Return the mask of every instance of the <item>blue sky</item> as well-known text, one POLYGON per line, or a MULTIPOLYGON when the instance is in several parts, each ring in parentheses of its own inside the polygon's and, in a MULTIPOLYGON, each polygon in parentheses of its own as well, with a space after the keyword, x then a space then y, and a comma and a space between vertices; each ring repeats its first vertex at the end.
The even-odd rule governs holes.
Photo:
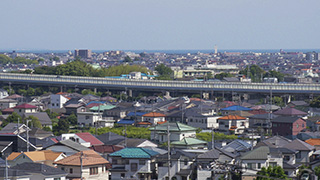
POLYGON ((0 23, 0 50, 17 49, 23 49, 30 50, 35 49, 68 50, 83 48, 98 50, 170 50, 193 49, 212 49, 216 43, 220 49, 313 49, 320 48, 320 15, 319 10, 320 0, 50 0, 1 0, 0 23))

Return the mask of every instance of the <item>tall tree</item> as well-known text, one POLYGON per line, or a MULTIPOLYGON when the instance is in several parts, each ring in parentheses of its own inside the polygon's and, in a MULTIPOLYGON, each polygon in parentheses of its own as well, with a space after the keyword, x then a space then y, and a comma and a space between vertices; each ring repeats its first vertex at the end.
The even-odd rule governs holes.
POLYGON ((158 73, 160 75, 158 79, 163 80, 167 79, 168 80, 172 79, 173 72, 171 68, 167 66, 163 65, 165 64, 161 64, 157 66, 156 65, 155 69, 158 73))

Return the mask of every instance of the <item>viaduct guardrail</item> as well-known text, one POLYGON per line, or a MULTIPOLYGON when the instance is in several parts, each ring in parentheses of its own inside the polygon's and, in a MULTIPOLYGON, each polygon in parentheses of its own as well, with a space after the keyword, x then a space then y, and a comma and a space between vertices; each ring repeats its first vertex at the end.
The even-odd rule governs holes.
POLYGON ((255 93, 253 92, 269 93, 271 89, 275 93, 289 94, 292 93, 304 94, 309 93, 316 94, 320 94, 320 84, 299 84, 265 83, 251 83, 229 82, 212 82, 208 81, 204 82, 188 81, 175 81, 153 80, 120 79, 111 78, 91 77, 68 76, 46 75, 28 74, 6 73, 0 73, 0 82, 15 84, 28 84, 32 85, 37 84, 47 85, 74 86, 93 88, 119 89, 123 89, 125 88, 134 90, 173 91, 177 91, 200 92, 200 91, 207 92, 219 92, 226 91, 255 93))

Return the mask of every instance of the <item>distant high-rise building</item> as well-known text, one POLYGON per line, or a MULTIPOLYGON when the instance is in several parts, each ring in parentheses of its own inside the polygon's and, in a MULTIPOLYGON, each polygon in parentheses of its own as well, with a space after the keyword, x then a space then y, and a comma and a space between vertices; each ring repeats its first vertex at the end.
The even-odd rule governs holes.
POLYGON ((80 50, 75 50, 74 56, 77 57, 78 56, 85 59, 90 59, 92 56, 92 51, 87 49, 84 49, 80 50))
POLYGON ((219 53, 218 52, 218 48, 217 45, 214 46, 215 54, 219 53))
POLYGON ((307 52, 306 55, 306 60, 320 60, 320 53, 314 52, 307 52))

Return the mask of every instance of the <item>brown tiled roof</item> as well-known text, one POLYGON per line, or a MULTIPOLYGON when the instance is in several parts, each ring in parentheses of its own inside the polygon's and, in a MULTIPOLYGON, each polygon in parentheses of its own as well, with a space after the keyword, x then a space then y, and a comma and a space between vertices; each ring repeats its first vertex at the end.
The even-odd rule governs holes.
POLYGON ((80 158, 82 158, 82 165, 85 166, 103 164, 108 164, 109 162, 93 150, 85 150, 87 151, 82 151, 67 157, 63 159, 56 162, 55 163, 55 164, 64 165, 81 166, 80 158), (82 157, 81 155, 82 153, 82 157))
POLYGON ((120 150, 124 148, 123 147, 118 145, 95 145, 89 148, 97 152, 102 153, 112 153, 120 150))
MULTIPOLYGON (((37 151, 23 152, 24 155, 31 159, 33 162, 40 161, 51 160, 53 161, 57 159, 62 153, 60 152, 54 152, 50 150, 46 150, 42 151, 37 151)), ((9 155, 8 160, 14 160, 16 158, 22 153, 16 153, 14 152, 9 155), (9 158, 10 156, 10 159, 9 158)))
POLYGON ((13 160, 18 157, 21 153, 17 152, 12 152, 7 158, 7 160, 13 160))
POLYGON ((313 146, 318 145, 320 145, 320 138, 312 138, 305 141, 305 142, 313 146))
POLYGON ((225 116, 217 119, 220 120, 245 120, 246 118, 241 116, 235 115, 229 115, 225 116))
POLYGON ((151 113, 144 114, 143 117, 165 117, 165 114, 154 112, 149 112, 151 113))

